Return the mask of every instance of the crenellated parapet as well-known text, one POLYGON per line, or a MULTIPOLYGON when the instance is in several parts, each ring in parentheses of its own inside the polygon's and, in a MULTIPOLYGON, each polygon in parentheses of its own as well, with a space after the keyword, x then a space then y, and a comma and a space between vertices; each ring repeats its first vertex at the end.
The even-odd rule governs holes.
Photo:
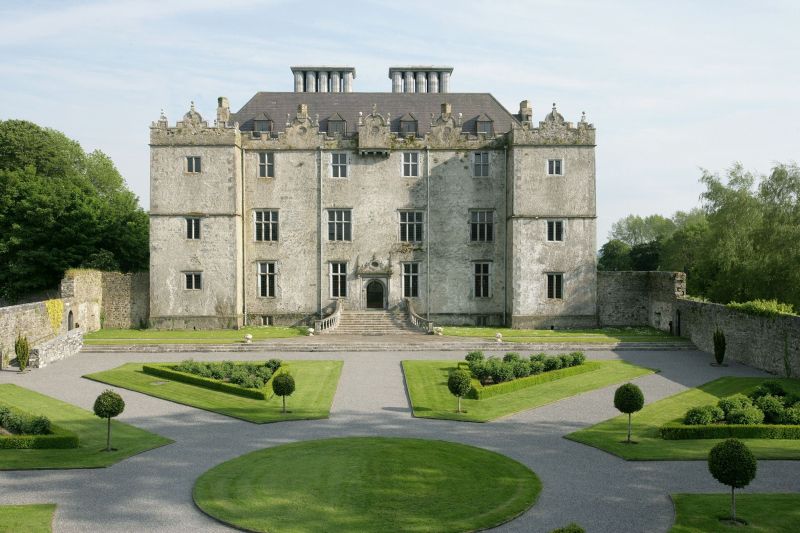
POLYGON ((576 126, 566 121, 553 104, 552 110, 536 128, 531 127, 530 123, 526 121, 519 125, 515 124, 509 134, 511 144, 518 145, 574 145, 595 146, 595 127, 586 121, 585 112, 576 126))
POLYGON ((150 146, 173 146, 177 145, 202 146, 240 145, 240 135, 238 124, 229 125, 225 122, 216 121, 210 126, 195 109, 194 102, 192 102, 189 111, 184 115, 183 120, 177 121, 175 127, 170 127, 167 118, 162 110, 159 119, 150 125, 150 146))

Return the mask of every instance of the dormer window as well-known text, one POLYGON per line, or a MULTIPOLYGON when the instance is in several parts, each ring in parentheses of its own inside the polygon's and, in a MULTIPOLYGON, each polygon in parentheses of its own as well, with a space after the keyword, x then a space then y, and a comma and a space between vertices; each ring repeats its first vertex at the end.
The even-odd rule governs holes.
POLYGON ((476 121, 476 134, 493 135, 493 123, 492 119, 485 114, 481 114, 476 121))
POLYGON ((260 116, 256 117, 253 122, 253 131, 259 133, 271 133, 273 130, 273 122, 270 116, 264 113, 260 116))
POLYGON ((327 125, 327 131, 329 135, 338 134, 345 135, 347 131, 347 123, 341 115, 336 113, 328 118, 327 125))
POLYGON ((402 136, 416 136, 418 132, 418 123, 416 119, 412 114, 409 113, 400 118, 400 132, 402 136))

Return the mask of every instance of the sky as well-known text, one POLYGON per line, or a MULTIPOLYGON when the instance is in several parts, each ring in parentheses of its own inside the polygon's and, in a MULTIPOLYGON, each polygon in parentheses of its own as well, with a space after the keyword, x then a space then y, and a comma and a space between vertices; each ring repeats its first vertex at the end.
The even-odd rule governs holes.
POLYGON ((510 112, 517 112, 520 100, 531 100, 536 123, 556 104, 567 120, 577 122, 583 110, 596 128, 598 247, 606 241, 612 222, 631 214, 670 214, 699 206, 701 168, 721 175, 736 161, 751 170, 767 174, 776 163, 800 160, 800 1, 526 1, 437 1, 367 2, 158 0, 70 1, 4 0, 0 5, 0 119, 24 119, 55 129, 80 142, 87 152, 98 148, 110 156, 146 210, 149 205, 149 127, 163 109, 171 123, 181 118, 193 100, 203 117, 214 120, 217 96, 227 96, 236 111, 258 91, 293 91, 291 64, 330 64, 356 67, 355 91, 390 92, 389 66, 426 63, 453 66, 450 92, 491 92, 510 112))

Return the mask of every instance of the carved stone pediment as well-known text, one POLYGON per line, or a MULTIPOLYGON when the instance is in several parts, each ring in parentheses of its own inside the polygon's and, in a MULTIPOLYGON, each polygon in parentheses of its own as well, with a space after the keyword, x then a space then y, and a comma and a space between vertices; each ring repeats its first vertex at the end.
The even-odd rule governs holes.
POLYGON ((377 113, 377 109, 373 105, 373 112, 359 120, 358 133, 358 148, 360 152, 387 153, 391 147, 393 135, 391 134, 389 120, 385 117, 377 113))
POLYGON ((430 131, 426 137, 427 144, 432 147, 444 147, 453 146, 461 140, 462 136, 462 127, 460 121, 458 121, 450 114, 441 114, 432 122, 430 131))
POLYGON ((176 125, 177 129, 190 132, 196 132, 200 130, 208 128, 208 124, 196 110, 193 102, 191 102, 189 111, 184 115, 183 120, 177 122, 176 125))
POLYGON ((356 269, 356 274, 359 276, 378 276, 391 275, 392 273, 391 263, 388 260, 378 259, 374 255, 372 258, 364 263, 358 265, 356 269))
POLYGON ((284 132, 279 134, 279 140, 285 145, 292 148, 314 148, 320 146, 323 141, 323 137, 319 131, 319 125, 317 120, 312 120, 308 115, 307 106, 302 104, 298 107, 298 111, 294 118, 287 117, 287 125, 284 132))

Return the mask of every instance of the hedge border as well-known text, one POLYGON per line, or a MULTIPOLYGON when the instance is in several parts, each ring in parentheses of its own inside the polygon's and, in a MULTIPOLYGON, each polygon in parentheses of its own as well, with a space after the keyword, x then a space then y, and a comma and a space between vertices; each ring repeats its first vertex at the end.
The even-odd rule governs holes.
MULTIPOLYGON (((50 427, 51 433, 40 435, 19 435, 15 434, 7 435, 0 435, 0 449, 62 449, 77 448, 79 445, 79 439, 77 434, 51 422, 50 427)), ((33 415, 7 404, 0 404, 10 409, 11 411, 24 416, 33 416, 33 415)))
POLYGON ((800 425, 763 424, 749 425, 716 424, 704 425, 688 425, 675 423, 666 424, 660 428, 661 439, 669 440, 712 439, 734 438, 749 439, 787 439, 796 440, 800 439, 800 425))
POLYGON ((544 372, 540 374, 514 379, 514 380, 492 385, 484 386, 477 380, 473 379, 473 386, 466 398, 481 400, 490 398, 524 389, 533 386, 597 370, 600 365, 598 362, 590 361, 586 361, 580 365, 556 370, 544 372))
POLYGON ((279 373, 287 371, 286 365, 282 364, 262 389, 248 389, 236 384, 227 383, 211 378, 207 378, 193 374, 182 372, 174 370, 174 364, 150 365, 145 364, 142 368, 144 373, 157 377, 160 377, 221 392, 258 400, 266 400, 271 396, 268 387, 275 375, 279 373))

